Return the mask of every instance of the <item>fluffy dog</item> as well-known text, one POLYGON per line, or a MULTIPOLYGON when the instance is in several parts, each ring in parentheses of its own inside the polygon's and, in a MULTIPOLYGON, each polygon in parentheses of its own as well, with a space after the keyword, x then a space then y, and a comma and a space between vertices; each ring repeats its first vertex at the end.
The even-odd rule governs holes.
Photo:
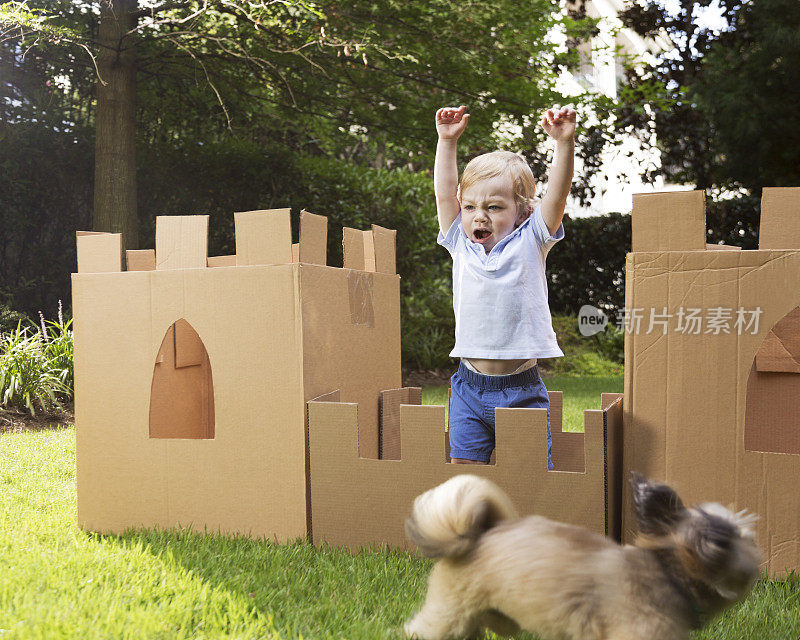
POLYGON ((545 640, 685 640, 690 629, 701 628, 711 617, 745 597, 759 573, 760 557, 751 525, 757 518, 710 503, 687 509, 670 486, 649 482, 634 473, 631 481, 640 534, 635 546, 623 546, 587 530, 534 516, 518 519, 509 498, 493 483, 473 475, 460 475, 417 497, 406 523, 406 535, 427 557, 440 558, 431 571, 425 605, 405 626, 407 636, 428 640, 473 637, 488 628, 503 636, 526 630, 545 640))

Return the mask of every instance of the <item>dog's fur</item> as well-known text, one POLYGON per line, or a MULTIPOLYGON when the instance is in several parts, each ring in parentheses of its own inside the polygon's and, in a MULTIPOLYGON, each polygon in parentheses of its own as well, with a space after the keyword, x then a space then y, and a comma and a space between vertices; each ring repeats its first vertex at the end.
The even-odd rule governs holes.
POLYGON ((488 627, 500 635, 510 635, 522 629, 539 635, 544 640, 685 640, 691 630, 746 596, 759 572, 760 557, 751 525, 756 518, 710 503, 687 509, 672 489, 634 474, 631 481, 640 534, 635 546, 623 546, 584 529, 534 516, 518 519, 509 498, 494 484, 475 475, 460 475, 419 496, 406 523, 406 535, 428 557, 439 558, 430 575, 427 596, 421 611, 405 625, 406 635, 427 640, 474 637, 488 627))

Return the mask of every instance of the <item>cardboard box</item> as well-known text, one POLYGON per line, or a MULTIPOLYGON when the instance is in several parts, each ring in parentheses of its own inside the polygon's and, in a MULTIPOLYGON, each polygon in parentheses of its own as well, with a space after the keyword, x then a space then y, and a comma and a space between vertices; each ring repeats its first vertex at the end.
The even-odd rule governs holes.
POLYGON ((236 260, 207 258, 207 216, 161 217, 157 219, 155 260, 142 265, 139 254, 131 254, 131 265, 145 270, 120 271, 120 236, 107 233, 78 236, 78 273, 73 275, 78 524, 88 530, 119 533, 130 527, 171 527, 176 525, 289 540, 309 535, 310 522, 305 402, 335 388, 344 400, 361 406, 358 452, 363 458, 379 457, 378 390, 401 387, 399 278, 394 271, 394 232, 378 228, 357 234, 364 248, 359 259, 338 268, 325 266, 326 219, 306 212, 301 215, 299 262, 292 262, 289 210, 236 213, 236 260))
POLYGON ((400 388, 400 281, 395 272, 395 232, 374 226, 369 231, 343 229, 343 268, 326 267, 327 220, 302 211, 298 244, 291 245, 289 209, 235 213, 236 255, 207 257, 207 216, 178 216, 157 218, 155 251, 127 252, 128 272, 120 271, 119 235, 81 235, 78 239, 79 272, 73 275, 78 503, 78 523, 88 530, 119 533, 128 528, 184 526, 287 540, 311 536, 315 542, 356 548, 381 543, 404 547, 403 523, 415 496, 458 473, 477 473, 493 479, 509 493, 522 514, 536 513, 620 538, 622 400, 620 394, 604 394, 601 409, 585 412, 586 434, 561 432, 561 393, 550 393, 554 471, 547 471, 545 410, 497 409, 497 455, 494 464, 484 467, 449 465, 443 407, 422 407, 420 388, 400 388))
MULTIPOLYGON (((336 391, 308 403, 311 470, 312 535, 314 543, 358 549, 374 545, 407 546, 403 527, 415 496, 459 473, 473 473, 490 479, 506 491, 521 514, 535 514, 578 525, 618 539, 620 523, 622 394, 602 394, 602 409, 585 411, 585 433, 561 433, 561 392, 551 392, 551 422, 554 470, 547 469, 546 409, 496 409, 496 462, 492 465, 450 465, 446 454, 445 407, 401 404, 402 391, 412 397, 413 390, 397 390, 390 398, 384 397, 383 416, 399 414, 400 459, 366 459, 358 455, 362 415, 359 404, 340 402, 336 391)), ((391 419, 389 429, 397 424, 391 419)))
MULTIPOLYGON (((704 198, 702 192, 653 194, 634 198, 632 221, 635 242, 626 264, 625 409, 624 467, 673 485, 688 504, 713 500, 758 514, 757 536, 766 558, 765 571, 776 578, 800 569, 800 501, 796 495, 800 476, 800 194, 799 188, 766 188, 762 199, 759 251, 705 250, 704 198)), ((628 483, 624 484, 623 538, 630 542, 636 531, 628 483)))

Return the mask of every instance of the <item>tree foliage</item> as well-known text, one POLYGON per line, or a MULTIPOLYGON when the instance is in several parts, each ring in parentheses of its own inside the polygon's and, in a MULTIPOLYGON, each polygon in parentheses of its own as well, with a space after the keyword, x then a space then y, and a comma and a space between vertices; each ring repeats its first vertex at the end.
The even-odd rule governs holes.
POLYGON ((765 186, 800 186, 800 43, 800 4, 795 0, 761 0, 737 7, 732 16, 731 31, 710 45, 701 65, 699 76, 692 86, 692 94, 701 110, 708 116, 711 127, 713 179, 718 183, 731 182, 756 191, 765 186))
MULTIPOLYGON (((135 26, 118 44, 119 53, 135 43, 138 74, 138 128, 140 139, 152 141, 184 137, 220 139, 234 133, 258 140, 281 141, 292 149, 325 154, 379 166, 422 166, 435 143, 430 122, 437 106, 465 102, 474 114, 466 153, 497 145, 495 124, 501 121, 519 130, 514 144, 534 151, 544 139, 536 125, 540 112, 555 103, 571 101, 553 90, 557 75, 573 54, 556 45, 547 34, 559 29, 568 35, 584 33, 587 25, 562 15, 556 0, 499 1, 455 4, 442 0, 413 2, 356 0, 344 3, 339 0, 256 2, 241 0, 139 0, 135 26)), ((29 0, 15 3, 17 23, 6 8, 6 28, 0 63, 6 69, 16 68, 18 77, 32 67, 69 78, 68 101, 81 102, 80 121, 91 122, 94 93, 93 58, 74 43, 84 45, 96 59, 102 49, 98 44, 99 4, 64 0, 29 0), (46 30, 60 30, 71 37, 48 39, 46 30), (28 13, 20 19, 22 5, 28 13)), ((12 111, 31 110, 36 99, 12 79, 12 91, 25 104, 15 104, 12 111)), ((588 93, 572 101, 595 105, 596 97, 588 93)))
POLYGON ((658 0, 631 0, 621 15, 624 24, 644 37, 665 36, 674 46, 660 53, 655 64, 639 70, 629 69, 627 82, 628 106, 623 109, 620 124, 639 134, 644 144, 652 143, 654 133, 663 163, 660 172, 671 182, 695 184, 699 188, 743 188, 758 191, 762 186, 800 184, 800 163, 798 159, 798 83, 800 51, 800 4, 793 0, 680 0, 674 13, 658 0), (726 26, 717 31, 702 26, 702 11, 716 8, 726 26), (645 94, 638 95, 639 86, 654 80, 661 88, 662 103, 645 94))

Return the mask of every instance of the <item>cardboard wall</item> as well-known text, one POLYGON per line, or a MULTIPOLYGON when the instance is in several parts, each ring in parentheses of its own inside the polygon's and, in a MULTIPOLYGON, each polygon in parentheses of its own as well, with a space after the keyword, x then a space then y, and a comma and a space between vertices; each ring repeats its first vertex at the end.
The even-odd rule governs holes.
POLYGON ((182 525, 292 539, 306 534, 302 365, 300 336, 295 327, 296 266, 284 266, 133 272, 118 274, 76 274, 73 278, 73 301, 75 317, 75 353, 78 522, 84 529, 119 533, 130 526, 166 527, 182 525), (151 438, 148 430, 154 366, 164 337, 178 318, 185 318, 203 339, 213 378, 215 430, 213 439, 151 438))
MULTIPOLYGON (((759 514, 757 536, 767 559, 764 567, 770 575, 783 576, 790 570, 800 570, 800 505, 795 488, 800 480, 800 457, 797 449, 800 407, 800 373, 757 370, 758 353, 772 358, 770 366, 775 367, 775 346, 769 333, 781 335, 790 352, 800 331, 796 309, 800 304, 800 250, 723 251, 694 249, 699 237, 685 246, 671 246, 669 251, 635 251, 626 257, 626 308, 631 322, 632 309, 647 310, 639 330, 626 332, 624 475, 633 470, 665 481, 676 488, 686 503, 714 501, 759 514), (680 309, 702 309, 704 318, 715 309, 733 309, 728 332, 714 330, 703 324, 699 332, 675 330, 680 309), (737 329, 734 324, 738 309, 761 310, 757 331, 737 329), (666 331, 658 324, 648 333, 647 314, 651 312, 673 314, 666 331)), ((786 214, 787 199, 766 191, 762 211, 762 234, 769 238, 777 225, 800 225, 800 192, 790 201, 794 216, 786 214), (771 209, 770 201, 781 201, 783 210, 771 209)), ((670 221, 661 220, 662 233, 679 232, 683 220, 699 217, 702 207, 687 211, 684 195, 660 194, 660 198, 674 201, 674 206, 659 209, 672 212, 670 221)), ((624 484, 623 538, 630 542, 636 534, 630 490, 624 484)), ((654 211, 637 208, 635 200, 633 224, 647 224, 654 211)))
MULTIPOLYGON (((288 209, 236 214, 237 256, 211 260, 206 255, 207 216, 181 216, 157 221, 154 268, 131 257, 134 270, 120 272, 119 237, 108 234, 79 234, 80 269, 73 277, 78 507, 78 524, 89 530, 120 533, 130 527, 169 527, 177 525, 289 540, 309 535, 308 472, 305 401, 331 388, 341 389, 342 398, 372 406, 362 439, 369 445, 364 452, 378 457, 378 391, 400 386, 399 276, 325 266, 326 218, 302 212, 298 262, 291 262, 288 209), (353 315, 353 309, 369 310, 368 321, 353 315)), ((373 267, 395 261, 393 243, 377 242, 370 259, 373 267)))
POLYGON ((585 411, 585 471, 547 470, 546 411, 542 409, 496 409, 496 461, 495 465, 466 467, 445 463, 445 407, 400 405, 401 458, 397 460, 376 460, 359 457, 358 423, 361 418, 359 404, 313 400, 308 407, 311 472, 312 534, 314 543, 356 549, 383 543, 398 547, 405 547, 404 521, 416 496, 458 473, 473 473, 487 477, 507 491, 521 514, 537 514, 586 527, 598 533, 614 535, 619 508, 615 493, 619 492, 620 445, 622 418, 621 394, 605 394, 603 409, 585 411))
POLYGON ((303 348, 304 400, 310 400, 332 389, 340 389, 342 401, 358 403, 361 407, 360 456, 372 458, 379 458, 378 422, 380 390, 401 387, 400 338, 400 278, 394 274, 375 273, 303 264, 299 266, 300 280, 303 348))

